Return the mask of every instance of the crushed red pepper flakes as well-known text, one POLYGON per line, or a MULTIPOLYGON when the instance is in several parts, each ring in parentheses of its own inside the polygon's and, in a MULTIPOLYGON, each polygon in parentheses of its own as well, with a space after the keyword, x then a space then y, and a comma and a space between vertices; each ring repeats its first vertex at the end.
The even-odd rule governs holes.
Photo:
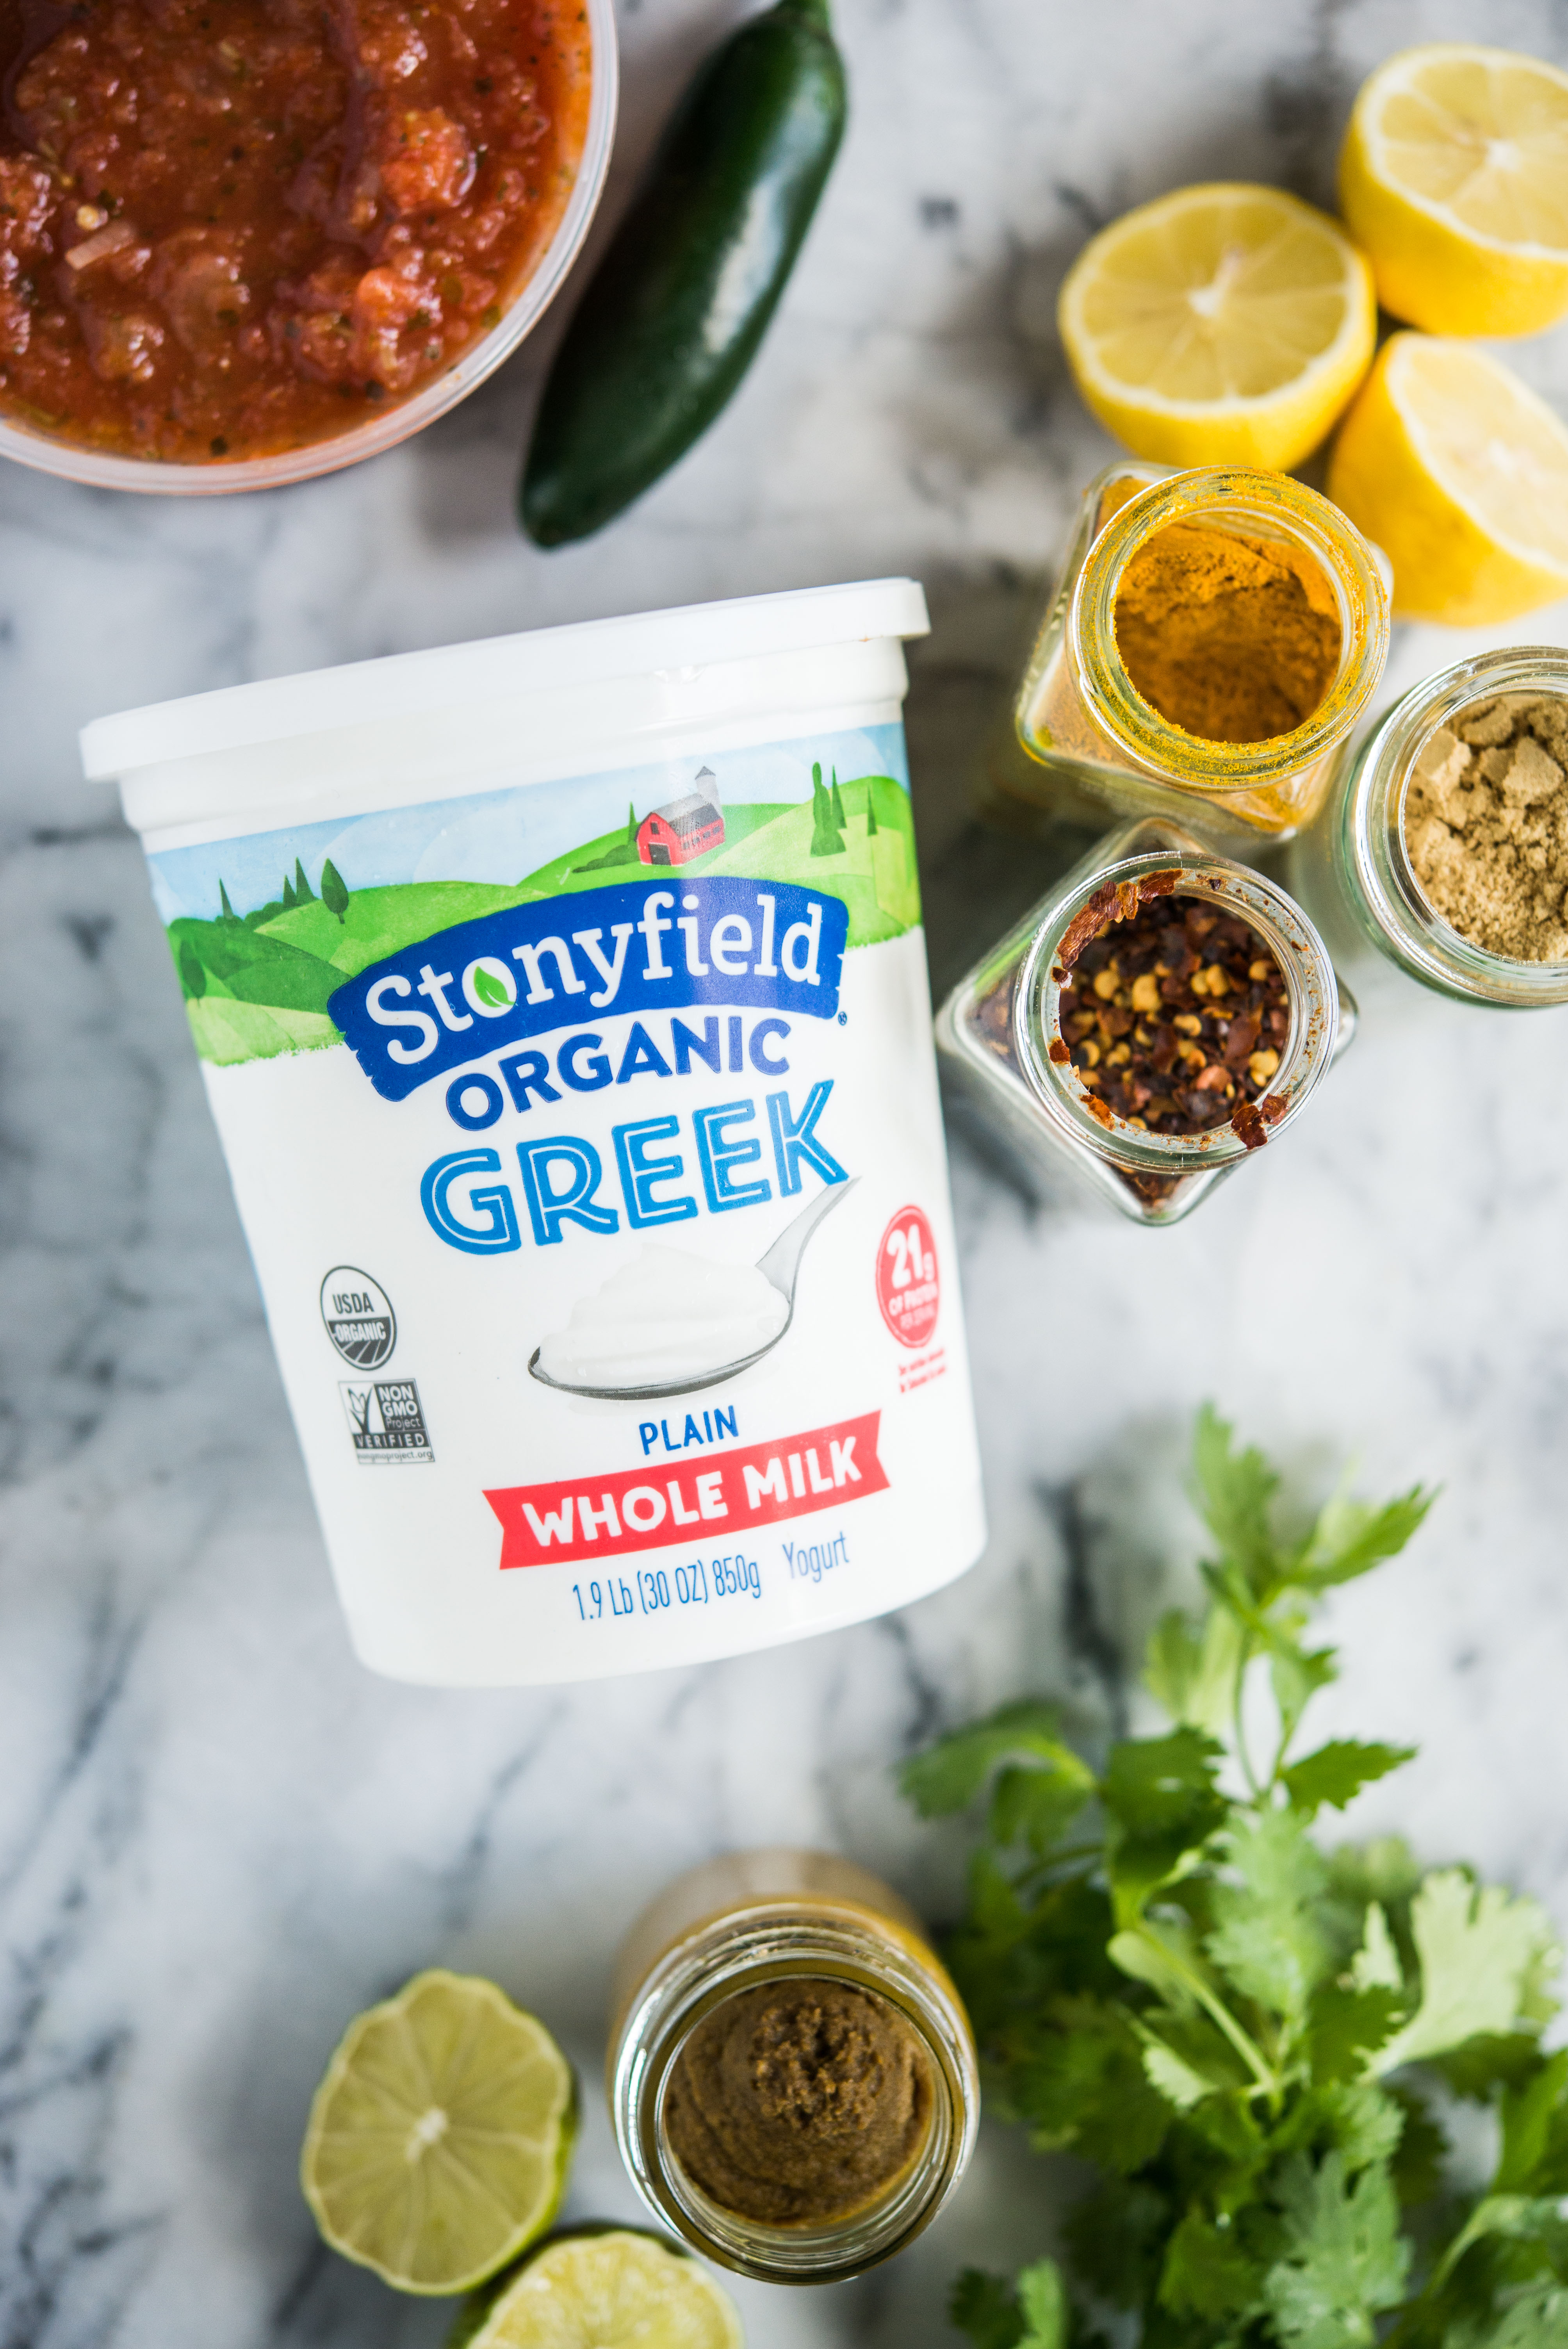
POLYGON ((1059 945, 1052 976, 1058 985, 1065 984, 1085 946, 1103 932, 1109 923, 1130 921, 1141 906, 1172 892, 1181 878, 1180 869, 1160 872, 1135 881, 1108 881, 1094 892, 1073 918, 1059 945))
POLYGON ((1181 1136, 1209 1132, 1227 1122, 1248 1151, 1264 1146, 1289 1101, 1266 1090, 1276 1073, 1289 1026, 1288 990, 1276 957, 1262 937, 1236 915, 1192 897, 1182 906, 1161 906, 1182 876, 1162 872, 1133 884, 1108 883, 1092 895, 1065 934, 1055 974, 1062 988, 1058 1031, 1046 1044, 1052 1063, 1077 1070, 1088 1112, 1109 1132, 1119 1119, 1150 1133, 1181 1136))

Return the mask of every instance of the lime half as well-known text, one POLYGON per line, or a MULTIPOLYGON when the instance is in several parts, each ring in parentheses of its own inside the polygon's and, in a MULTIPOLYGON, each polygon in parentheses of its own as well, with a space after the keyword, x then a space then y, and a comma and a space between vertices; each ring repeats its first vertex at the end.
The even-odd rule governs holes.
POLYGON ((613 2230, 562 2237, 541 2247, 500 2293, 464 2349, 744 2349, 744 2334, 738 2311, 729 2297, 695 2260, 638 2231, 613 2230))
POLYGON ((358 2015, 342 2040, 315 2095, 302 2156, 302 2187, 326 2241, 399 2289, 423 2294, 455 2294, 491 2276, 549 2227, 561 2203, 575 2134, 575 2085, 571 2067, 549 2032, 488 1981, 433 1969, 414 1978, 397 1996, 358 2015))

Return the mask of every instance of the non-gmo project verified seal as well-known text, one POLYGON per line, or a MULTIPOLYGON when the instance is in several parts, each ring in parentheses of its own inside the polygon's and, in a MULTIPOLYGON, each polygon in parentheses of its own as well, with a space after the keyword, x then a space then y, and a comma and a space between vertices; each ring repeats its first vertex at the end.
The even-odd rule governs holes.
POLYGON ((409 1464, 432 1462, 434 1457, 426 1428, 416 1382, 409 1379, 370 1382, 338 1382, 359 1464, 409 1464))

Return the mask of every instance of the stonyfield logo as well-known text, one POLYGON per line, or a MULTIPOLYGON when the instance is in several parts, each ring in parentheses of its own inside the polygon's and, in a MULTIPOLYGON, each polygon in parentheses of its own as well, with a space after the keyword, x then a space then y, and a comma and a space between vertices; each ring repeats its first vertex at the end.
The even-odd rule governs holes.
POLYGON ((456 926, 372 965, 333 993, 326 1008, 378 1093, 392 1101, 510 1042, 582 1022, 585 1016, 717 1005, 753 1006, 829 1020, 836 1015, 849 916, 843 900, 788 884, 724 878, 693 879, 673 887, 633 884, 539 901, 456 926))

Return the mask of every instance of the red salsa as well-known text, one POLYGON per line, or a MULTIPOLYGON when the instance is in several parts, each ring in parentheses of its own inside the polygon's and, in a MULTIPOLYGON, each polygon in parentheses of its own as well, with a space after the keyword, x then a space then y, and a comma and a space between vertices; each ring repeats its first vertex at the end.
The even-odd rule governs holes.
POLYGON ((187 463, 257 459, 337 435, 422 388, 494 326, 538 264, 566 208, 583 153, 591 80, 591 36, 578 0, 0 0, 0 413, 23 426, 101 450, 187 463))

